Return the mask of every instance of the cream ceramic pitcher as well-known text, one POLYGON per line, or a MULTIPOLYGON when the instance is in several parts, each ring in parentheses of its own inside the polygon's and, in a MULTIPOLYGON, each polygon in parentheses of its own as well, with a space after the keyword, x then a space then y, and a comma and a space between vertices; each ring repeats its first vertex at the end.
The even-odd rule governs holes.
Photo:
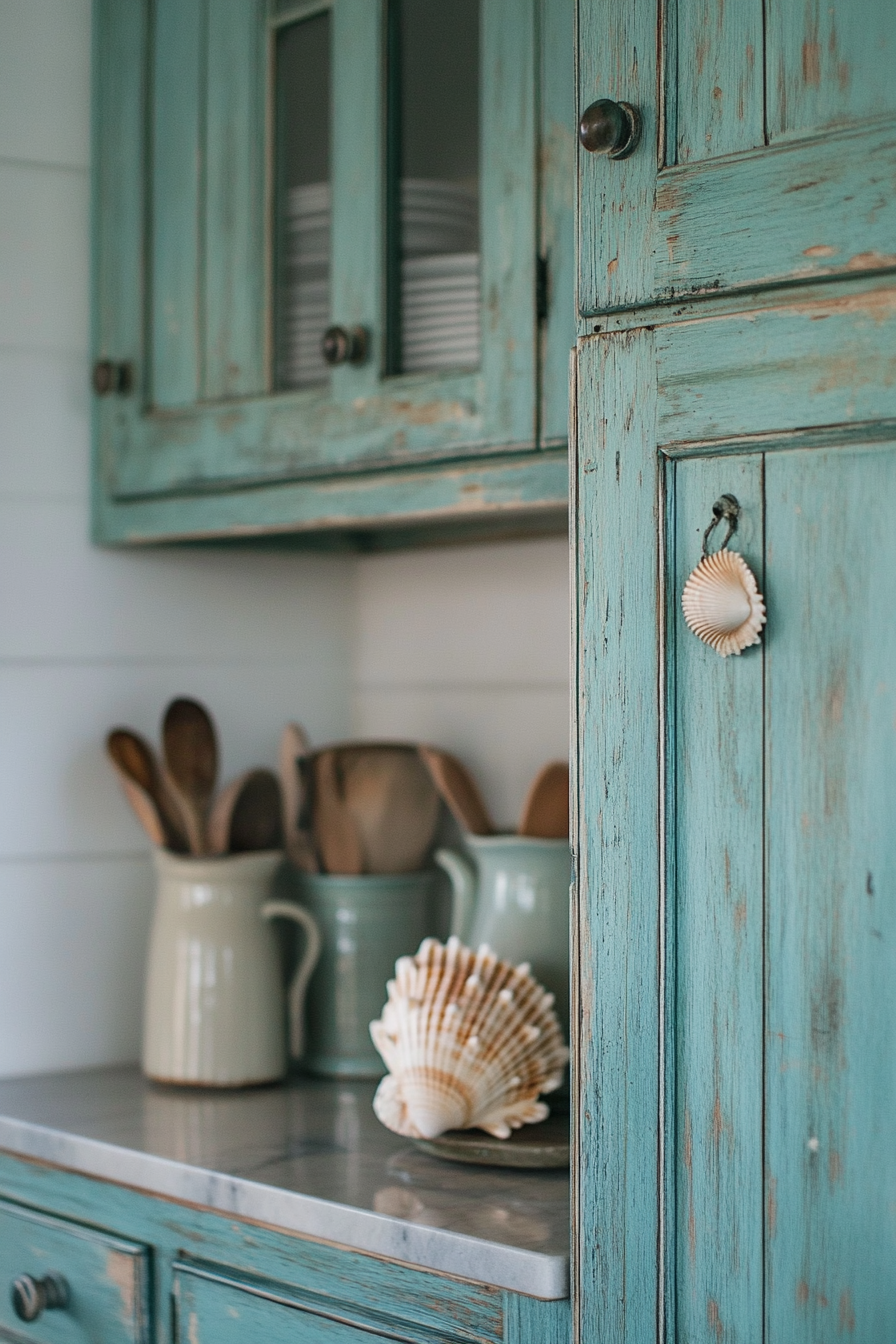
POLYGON ((288 993, 290 1053, 299 1058, 303 1049, 303 1014, 305 991, 322 944, 314 917, 294 902, 268 900, 272 879, 282 860, 280 852, 255 852, 216 858, 186 858, 158 849, 154 855, 158 881, 158 892, 151 933, 146 977, 142 1063, 145 1075, 158 1081, 231 1088, 283 1078, 288 1064, 283 981, 279 949, 270 921, 278 916, 292 919, 304 929, 304 949, 288 993))
POLYGON ((452 850, 439 850, 434 857, 451 879, 453 894, 451 932, 473 949, 486 942, 499 957, 516 964, 529 961, 534 977, 556 996, 556 1010, 568 1039, 569 1024, 569 897, 571 862, 568 841, 523 837, 515 835, 479 836, 467 835, 464 840, 475 858, 476 872, 466 858, 452 850))

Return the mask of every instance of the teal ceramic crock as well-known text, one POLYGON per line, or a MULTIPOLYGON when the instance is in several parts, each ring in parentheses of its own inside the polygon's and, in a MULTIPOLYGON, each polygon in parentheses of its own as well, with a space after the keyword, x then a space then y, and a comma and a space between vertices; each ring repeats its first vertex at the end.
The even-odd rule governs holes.
POLYGON ((369 1023, 380 1016, 386 997, 386 984, 394 975, 395 961, 401 956, 414 954, 425 937, 438 933, 438 893, 441 875, 431 870, 407 874, 355 876, 301 873, 297 877, 299 899, 321 929, 323 950, 309 985, 307 1001, 307 1047, 302 1063, 306 1070, 319 1075, 361 1078, 382 1077, 385 1067, 370 1038, 369 1023))
POLYGON ((567 1039, 569 1034, 569 893, 571 877, 571 857, 568 841, 523 837, 515 835, 469 836, 464 837, 476 863, 475 871, 468 859, 452 850, 439 850, 434 857, 451 878, 453 893, 451 932, 473 949, 485 943, 500 957, 514 964, 529 962, 535 978, 556 996, 556 1010, 567 1039))

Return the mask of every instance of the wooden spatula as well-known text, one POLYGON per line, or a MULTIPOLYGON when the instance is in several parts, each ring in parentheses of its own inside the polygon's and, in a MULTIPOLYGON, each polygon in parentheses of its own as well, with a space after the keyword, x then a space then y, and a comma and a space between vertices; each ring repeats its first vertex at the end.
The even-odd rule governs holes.
POLYGON ((531 784, 523 806, 519 826, 519 834, 523 836, 553 839, 569 838, 569 768, 566 762, 558 761, 547 764, 539 771, 531 784))
POLYGON ((177 698, 170 703, 164 715, 162 729, 163 755, 170 790, 181 806, 191 852, 198 855, 207 852, 206 823, 216 785, 218 766, 217 738, 213 722, 208 712, 199 702, 185 698, 177 698))
POLYGON ((354 820, 345 803, 336 749, 325 749, 313 757, 313 834, 323 869, 332 874, 358 875, 364 871, 364 858, 360 838, 354 820))
POLYGON ((116 728, 109 733, 107 739, 107 752, 116 770, 131 805, 153 843, 175 852, 188 852, 188 844, 177 806, 166 787, 160 765, 150 744, 132 729, 116 728))
POLYGON ((437 790, 462 828, 474 835, 495 835, 496 830, 477 785, 464 765, 453 755, 430 746, 420 745, 418 749, 420 757, 427 769, 437 790))
POLYGON ((316 872, 319 867, 310 830, 310 811, 305 780, 309 769, 310 743, 303 729, 297 723, 288 723, 282 731, 279 750, 279 768, 283 808, 283 839, 284 847, 291 861, 303 871, 316 872))
POLYGON ((439 810, 439 797, 429 773, 413 745, 391 744, 360 744, 338 748, 345 804, 354 821, 362 846, 365 872, 383 874, 418 871, 423 865, 432 843, 439 810))

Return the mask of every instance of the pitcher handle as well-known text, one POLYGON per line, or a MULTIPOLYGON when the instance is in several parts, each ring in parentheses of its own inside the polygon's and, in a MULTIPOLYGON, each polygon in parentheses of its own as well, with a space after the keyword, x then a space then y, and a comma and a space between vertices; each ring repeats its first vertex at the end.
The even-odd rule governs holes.
POLYGON ((288 990, 288 1009, 290 1052, 291 1059, 299 1060, 304 1052, 304 1001, 308 983, 319 958, 322 948, 322 938, 317 924, 312 915, 304 908, 292 902, 272 899, 262 906, 261 913, 265 919, 280 917, 291 919, 303 927, 306 937, 306 945, 288 990))
POLYGON ((452 888, 452 897, 450 935, 459 937, 463 941, 472 927, 475 902, 476 876, 472 867, 466 859, 455 851, 446 849, 440 849, 434 855, 435 861, 450 877, 452 888))

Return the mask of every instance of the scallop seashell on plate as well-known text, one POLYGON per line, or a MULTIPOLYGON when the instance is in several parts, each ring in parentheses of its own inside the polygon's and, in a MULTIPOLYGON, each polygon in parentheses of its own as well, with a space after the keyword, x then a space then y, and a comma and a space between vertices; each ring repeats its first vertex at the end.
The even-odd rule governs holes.
POLYGON ((389 1071, 374 1097, 374 1112, 385 1126, 403 1136, 432 1139, 449 1130, 479 1128, 498 1138, 508 1138, 513 1129, 548 1118, 549 1109, 538 1097, 559 1087, 569 1055, 553 1005, 555 998, 536 982, 525 964, 515 967, 499 958, 485 945, 475 953, 454 936, 445 944, 426 938, 415 956, 399 958, 381 1018, 370 1025, 371 1036, 389 1071))
POLYGON ((713 554, 703 557, 688 579, 682 594, 682 609, 689 629, 722 656, 739 655, 744 648, 760 642, 760 632, 766 620, 765 605, 752 572, 740 554, 725 548, 713 554))

